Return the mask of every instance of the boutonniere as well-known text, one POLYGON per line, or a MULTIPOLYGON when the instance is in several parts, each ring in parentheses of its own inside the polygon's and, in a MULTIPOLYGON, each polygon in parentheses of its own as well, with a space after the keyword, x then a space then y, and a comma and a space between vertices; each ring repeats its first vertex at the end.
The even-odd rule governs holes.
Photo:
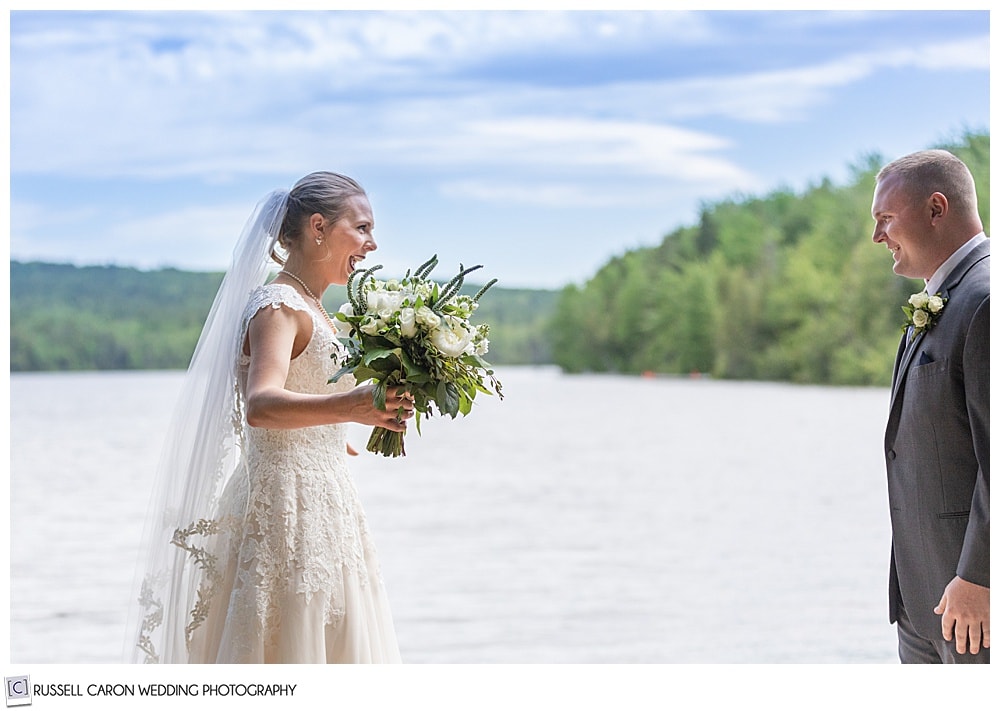
POLYGON ((901 307, 907 318, 901 329, 905 332, 912 325, 913 331, 910 337, 911 342, 916 335, 929 330, 936 324, 942 313, 947 300, 938 293, 930 295, 923 291, 910 296, 907 305, 901 307))

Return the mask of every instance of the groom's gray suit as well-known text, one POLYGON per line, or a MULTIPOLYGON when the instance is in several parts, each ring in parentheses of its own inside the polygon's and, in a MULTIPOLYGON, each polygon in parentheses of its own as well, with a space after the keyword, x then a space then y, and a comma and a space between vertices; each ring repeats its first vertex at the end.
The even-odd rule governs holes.
POLYGON ((884 440, 893 541, 889 585, 890 620, 895 623, 903 610, 920 637, 942 641, 941 618, 933 612, 949 582, 957 575, 967 581, 989 588, 989 347, 990 241, 986 240, 965 257, 945 280, 941 294, 948 299, 936 325, 909 341, 909 333, 903 336, 895 362, 890 411, 884 440))

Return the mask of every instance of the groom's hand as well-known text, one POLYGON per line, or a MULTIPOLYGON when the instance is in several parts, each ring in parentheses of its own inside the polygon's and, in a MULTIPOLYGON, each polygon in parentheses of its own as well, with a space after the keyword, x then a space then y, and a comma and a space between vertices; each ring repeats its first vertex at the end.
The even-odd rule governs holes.
POLYGON ((942 632, 945 640, 951 641, 954 635, 956 643, 956 651, 960 654, 966 653, 966 648, 972 654, 978 653, 981 648, 990 648, 990 619, 989 605, 990 589, 964 580, 957 575, 947 586, 941 599, 934 612, 942 616, 942 632))

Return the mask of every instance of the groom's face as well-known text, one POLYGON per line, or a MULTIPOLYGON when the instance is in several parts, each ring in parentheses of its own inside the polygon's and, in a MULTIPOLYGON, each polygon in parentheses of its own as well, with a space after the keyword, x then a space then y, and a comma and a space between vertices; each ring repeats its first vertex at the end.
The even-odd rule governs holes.
POLYGON ((913 199, 898 175, 891 174, 886 176, 877 184, 872 205, 872 215, 875 221, 875 227, 872 238, 875 243, 884 243, 892 253, 894 262, 893 271, 900 276, 929 279, 935 271, 933 238, 929 233, 923 202, 913 199))

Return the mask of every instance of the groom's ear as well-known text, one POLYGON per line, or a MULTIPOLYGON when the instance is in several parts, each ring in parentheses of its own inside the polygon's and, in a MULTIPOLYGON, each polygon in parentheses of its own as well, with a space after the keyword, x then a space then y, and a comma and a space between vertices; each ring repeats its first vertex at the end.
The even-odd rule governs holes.
POLYGON ((947 215, 949 207, 947 197, 943 194, 939 192, 934 192, 928 199, 928 204, 929 214, 932 225, 935 225, 947 215))

